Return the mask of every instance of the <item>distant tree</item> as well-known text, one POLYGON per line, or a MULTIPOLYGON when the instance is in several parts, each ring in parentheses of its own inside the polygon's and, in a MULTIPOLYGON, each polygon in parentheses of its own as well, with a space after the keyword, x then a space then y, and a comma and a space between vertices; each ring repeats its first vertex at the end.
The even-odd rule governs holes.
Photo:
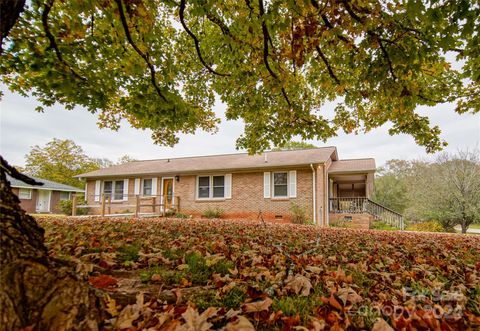
POLYGON ((406 178, 411 171, 412 165, 409 161, 392 159, 394 160, 388 160, 385 166, 378 169, 377 172, 377 176, 375 180, 375 189, 372 196, 372 200, 400 213, 404 212, 408 204, 406 178))
POLYGON ((308 149, 318 148, 315 145, 301 141, 302 142, 292 141, 288 141, 288 142, 280 146, 278 146, 272 149, 272 151, 289 150, 308 149))
POLYGON ((121 156, 118 160, 116 164, 122 164, 135 161, 137 160, 128 155, 124 155, 122 156, 121 156))
POLYGON ((105 158, 92 158, 92 161, 97 164, 99 168, 106 168, 111 166, 114 165, 114 162, 109 159, 105 158))
POLYGON ((460 223, 462 229, 462 233, 466 233, 467 229, 472 223, 480 221, 480 165, 479 150, 472 151, 461 151, 453 155, 444 153, 439 156, 434 163, 417 164, 413 170, 413 174, 408 181, 409 213, 416 215, 420 218, 427 219, 437 219, 447 230, 460 223))
POLYGON ((73 177, 82 173, 99 169, 100 167, 98 160, 92 159, 87 156, 81 146, 77 145, 70 139, 62 140, 54 138, 44 146, 34 145, 26 156, 26 161, 25 172, 30 175, 77 187, 83 187, 84 183, 73 177))

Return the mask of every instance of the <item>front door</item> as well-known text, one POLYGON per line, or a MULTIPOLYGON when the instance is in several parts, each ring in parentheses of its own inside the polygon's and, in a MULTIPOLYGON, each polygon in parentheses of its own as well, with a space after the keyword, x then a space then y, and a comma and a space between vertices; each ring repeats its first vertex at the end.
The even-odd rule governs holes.
POLYGON ((36 207, 36 211, 40 213, 49 212, 50 212, 50 203, 51 191, 47 190, 38 190, 37 200, 36 207))
POLYGON ((170 210, 173 204, 173 178, 163 178, 162 181, 163 192, 162 193, 162 198, 164 205, 164 210, 170 210))

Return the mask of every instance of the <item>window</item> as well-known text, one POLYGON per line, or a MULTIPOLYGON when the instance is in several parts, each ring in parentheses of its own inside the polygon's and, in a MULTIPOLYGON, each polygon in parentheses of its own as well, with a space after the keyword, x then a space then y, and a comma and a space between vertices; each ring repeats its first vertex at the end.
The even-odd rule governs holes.
POLYGON ((225 195, 225 177, 223 176, 213 176, 213 197, 216 198, 223 198, 225 195))
POLYGON ((143 196, 151 196, 152 194, 152 186, 153 180, 151 179, 143 179, 143 187, 142 192, 143 196))
POLYGON ((274 197, 288 197, 288 173, 286 172, 279 172, 273 174, 273 189, 274 197))
POLYGON ((112 200, 123 200, 124 188, 124 183, 123 179, 118 181, 104 181, 103 193, 104 193, 107 198, 112 196, 112 200))
POLYGON ((123 179, 122 181, 115 181, 115 185, 114 200, 123 200, 124 183, 123 179))
POLYGON ((205 176, 201 177, 198 177, 198 198, 209 198, 210 196, 210 176, 205 176))
POLYGON ((19 198, 22 199, 31 199, 32 190, 27 188, 20 188, 19 191, 19 198))
POLYGON ((60 192, 60 200, 70 200, 70 192, 60 192))
POLYGON ((197 197, 200 199, 224 198, 225 198, 225 175, 219 176, 198 176, 198 193, 197 197))

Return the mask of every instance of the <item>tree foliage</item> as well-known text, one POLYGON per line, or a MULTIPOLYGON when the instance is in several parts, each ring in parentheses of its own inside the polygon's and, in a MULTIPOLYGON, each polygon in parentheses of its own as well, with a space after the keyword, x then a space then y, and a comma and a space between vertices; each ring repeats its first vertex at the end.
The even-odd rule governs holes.
POLYGON ((424 219, 434 219, 440 221, 445 228, 451 228, 457 224, 461 225, 464 234, 471 223, 480 222, 480 160, 478 150, 473 152, 460 152, 455 155, 441 154, 433 164, 418 164, 410 181, 408 193, 410 202, 409 211, 424 219))
POLYGON ((82 188, 84 184, 73 176, 86 172, 92 171, 100 168, 103 163, 99 163, 97 159, 93 159, 87 156, 81 146, 77 145, 70 139, 62 140, 54 138, 44 146, 34 145, 26 156, 26 161, 25 172, 31 175, 61 183, 82 188))
POLYGON ((46 107, 58 102, 69 108, 81 106, 98 115, 101 127, 118 128, 121 119, 126 119, 136 128, 151 129, 154 142, 173 146, 178 140, 178 133, 194 133, 197 128, 214 132, 218 121, 212 109, 216 93, 227 106, 226 118, 243 120, 246 124, 244 133, 236 144, 254 152, 274 146, 282 146, 296 135, 304 140, 315 139, 325 140, 342 130, 348 133, 371 130, 388 122, 392 124, 389 134, 408 133, 429 152, 439 150, 446 143, 440 139, 440 128, 430 125, 428 118, 417 113, 417 106, 432 106, 446 102, 455 102, 457 113, 478 112, 480 108, 479 1, 462 0, 453 2, 428 0, 386 1, 373 0, 352 2, 344 0, 334 2, 262 0, 254 1, 119 0, 85 1, 32 0, 7 37, 0 65, 3 80, 11 89, 24 95, 31 93, 46 107), (333 116, 324 114, 325 101, 339 101, 333 116), (460 70, 454 67, 446 55, 462 64, 460 70))
POLYGON ((272 149, 273 151, 290 150, 309 149, 313 149, 318 147, 312 144, 301 141, 302 142, 294 141, 289 141, 284 144, 285 145, 279 146, 278 146, 272 149))
POLYGON ((384 168, 379 169, 375 184, 374 200, 390 208, 402 213, 409 219, 414 221, 435 220, 441 223, 445 230, 450 230, 457 225, 461 225, 464 233, 470 224, 480 222, 480 165, 479 150, 472 151, 460 151, 455 154, 444 153, 439 155, 434 162, 394 160, 389 160, 384 168))

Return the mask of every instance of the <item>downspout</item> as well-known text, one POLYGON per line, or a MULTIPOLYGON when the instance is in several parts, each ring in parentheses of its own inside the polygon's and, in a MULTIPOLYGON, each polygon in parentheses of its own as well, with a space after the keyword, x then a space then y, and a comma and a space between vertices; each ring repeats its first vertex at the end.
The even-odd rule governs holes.
POLYGON ((313 219, 315 224, 318 225, 316 217, 316 181, 315 170, 313 164, 310 164, 310 166, 312 170, 312 180, 313 198, 313 219))

